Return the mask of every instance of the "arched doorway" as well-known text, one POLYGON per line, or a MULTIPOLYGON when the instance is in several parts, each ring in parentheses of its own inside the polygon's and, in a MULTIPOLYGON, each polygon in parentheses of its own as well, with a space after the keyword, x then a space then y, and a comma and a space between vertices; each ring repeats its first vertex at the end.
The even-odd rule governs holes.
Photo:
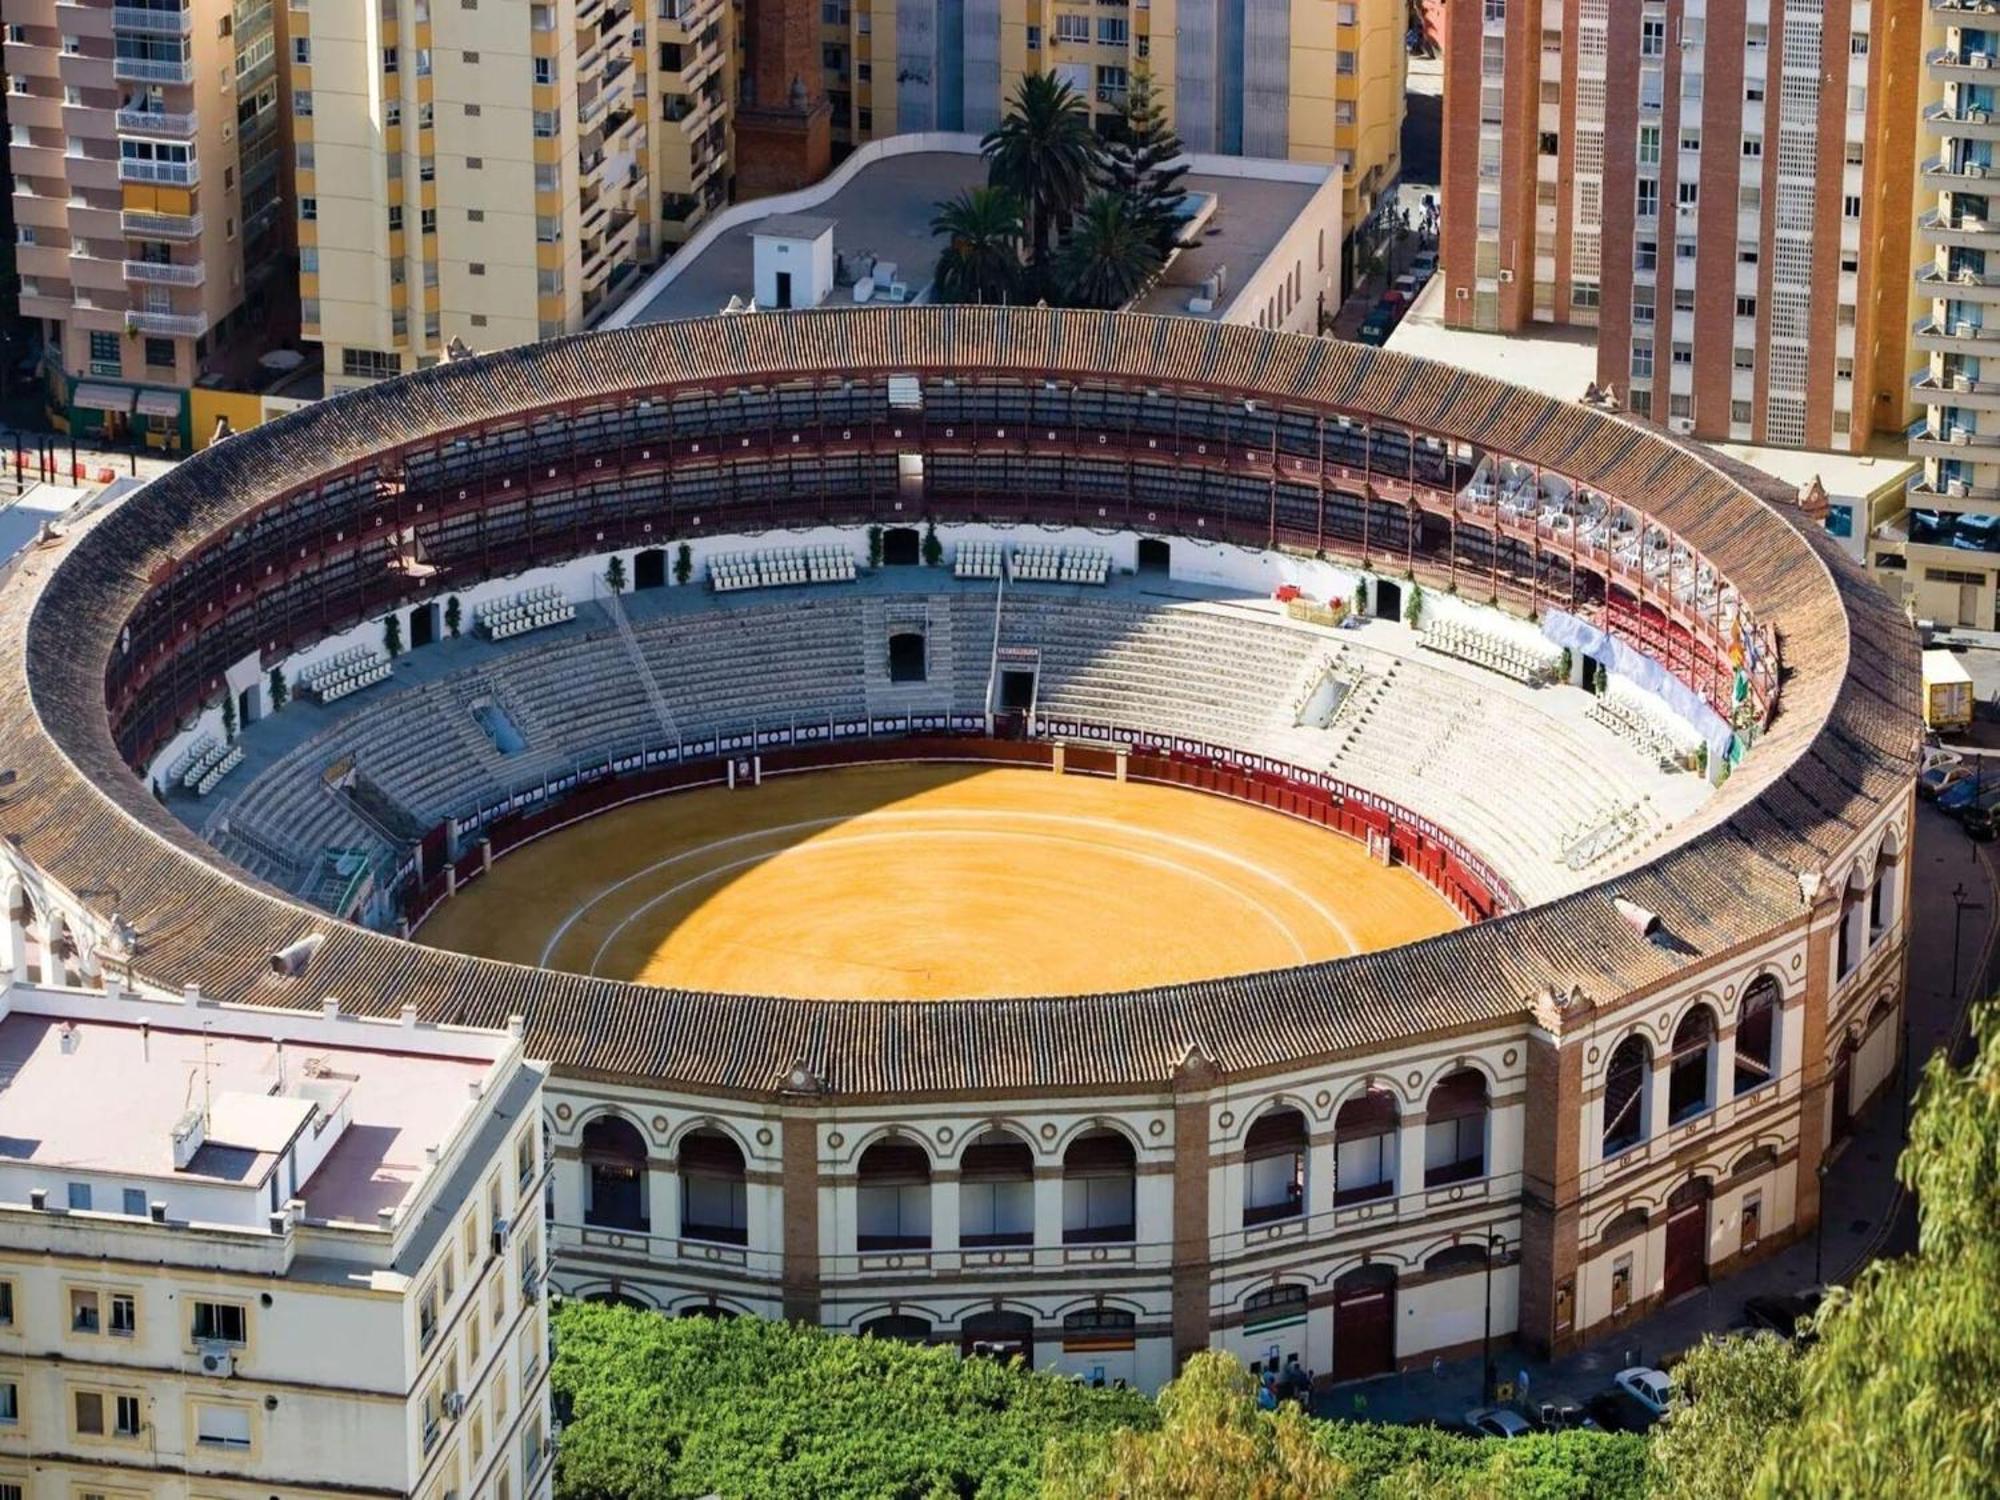
POLYGON ((864 1322, 859 1329, 860 1336, 920 1345, 930 1342, 932 1326, 929 1320, 912 1315, 888 1314, 864 1322))
POLYGON ((1707 1244, 1711 1184, 1707 1178, 1695 1178, 1683 1184, 1669 1196, 1667 1210, 1663 1296, 1668 1302, 1704 1287, 1708 1280, 1707 1244))
POLYGON ((917 566, 921 559, 921 538, 917 529, 912 527, 892 527, 884 530, 882 538, 882 561, 885 566, 917 566))
POLYGON ((1253 1123, 1245 1141, 1243 1221, 1244 1228, 1297 1216, 1304 1212, 1308 1131, 1303 1114, 1293 1107, 1281 1106, 1268 1111, 1253 1123))
POLYGON ((705 1128, 693 1131, 683 1139, 677 1156, 681 1188, 681 1237, 737 1245, 747 1244, 747 1194, 745 1160, 735 1141, 721 1131, 705 1128))
POLYGON ((631 1122, 613 1114, 593 1118, 584 1128, 580 1152, 587 1175, 584 1216, 586 1225, 643 1232, 650 1230, 647 1197, 647 1152, 643 1136, 631 1122))
POLYGON ((1392 581, 1377 578, 1373 584, 1374 614, 1376 618, 1393 621, 1400 621, 1402 613, 1401 585, 1392 581))
POLYGON ((1335 1282, 1334 1319, 1334 1378, 1345 1381, 1391 1372, 1395 1369, 1395 1316, 1396 1273, 1391 1266, 1376 1264, 1354 1268, 1335 1282))
POLYGON ((665 587, 667 574, 666 568, 667 562, 665 549, 647 548, 635 553, 633 568, 633 587, 636 592, 665 587))
POLYGON ((1153 538, 1143 538, 1138 541, 1137 558, 1137 568, 1141 574, 1167 575, 1170 571, 1171 553, 1170 543, 1163 539, 1153 538))
POLYGON ((439 606, 434 603, 425 603, 412 609, 409 616, 408 633, 409 644, 412 650, 431 644, 438 638, 439 606))
POLYGON ((1018 1357, 1031 1368, 1034 1361, 1033 1319, 1027 1314, 1008 1310, 991 1310, 966 1317, 961 1326, 961 1352, 967 1356, 977 1355, 1005 1360, 1018 1357))

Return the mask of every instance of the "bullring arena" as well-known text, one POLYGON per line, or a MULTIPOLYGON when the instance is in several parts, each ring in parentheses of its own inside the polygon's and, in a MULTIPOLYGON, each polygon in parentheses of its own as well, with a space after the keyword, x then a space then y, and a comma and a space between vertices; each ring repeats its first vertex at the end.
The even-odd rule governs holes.
POLYGON ((1632 420, 1376 350, 1191 321, 1024 309, 916 308, 734 317, 593 335, 462 361, 326 402, 223 443, 25 556, 0 598, 9 959, 20 982, 224 1008, 241 1001, 525 1029, 553 1069, 543 1130, 556 1162, 548 1228, 562 1288, 688 1314, 784 1315, 1155 1386, 1207 1345, 1353 1379, 1478 1346, 1484 1318, 1539 1352, 1572 1348, 1812 1230, 1818 1165, 1896 1066, 1918 722, 1916 649, 1904 621, 1788 497, 1715 455, 1632 420))

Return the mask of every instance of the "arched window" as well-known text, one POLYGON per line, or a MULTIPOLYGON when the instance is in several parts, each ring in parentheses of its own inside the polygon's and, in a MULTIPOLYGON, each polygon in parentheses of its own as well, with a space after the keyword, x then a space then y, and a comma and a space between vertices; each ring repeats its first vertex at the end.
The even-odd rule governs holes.
POLYGON ((1735 1042, 1734 1067, 1734 1092, 1740 1095, 1754 1090, 1774 1080, 1778 1066, 1777 1025, 1782 999, 1779 983, 1772 975, 1759 976, 1746 990, 1739 1008, 1735 1042))
POLYGON ((1064 1244, 1127 1243, 1135 1238, 1136 1157, 1129 1140, 1117 1131, 1098 1128, 1080 1135, 1069 1145, 1064 1158, 1064 1244))
POLYGON ((1487 1251, 1484 1243, 1472 1242, 1447 1247, 1435 1253, 1425 1261, 1424 1270, 1427 1275, 1439 1277, 1456 1275, 1485 1270, 1487 1263, 1487 1251))
POLYGON ((646 1142, 637 1128, 629 1121, 617 1115, 602 1115, 585 1124, 580 1153, 587 1173, 585 1224, 641 1232, 649 1231, 646 1142))
POLYGON ((1246 1328, 1253 1328, 1304 1315, 1307 1309, 1307 1289, 1301 1284, 1281 1284, 1248 1294, 1243 1303, 1246 1328))
POLYGON ((857 1250, 929 1249, 931 1242, 930 1195, 931 1174, 929 1158, 923 1148, 909 1141, 894 1138, 875 1142, 862 1154, 857 1173, 857 1250))
POLYGON ((967 1248, 1032 1245, 1034 1237, 1034 1197, 1033 1154, 1028 1144, 1004 1130, 986 1130, 965 1147, 960 1164, 960 1242, 967 1248))
POLYGON ((1602 1155, 1608 1158, 1634 1146, 1646 1138, 1649 1123, 1648 1114, 1647 1085, 1651 1069, 1650 1049, 1642 1037, 1635 1035, 1626 1038, 1613 1053, 1607 1068, 1603 1105, 1602 1155))
POLYGON ((582 1300, 588 1303, 615 1306, 642 1311, 649 1311, 647 1304, 624 1293, 611 1291, 598 1291, 585 1294, 582 1300))
POLYGON ((926 1319, 910 1315, 889 1314, 864 1322, 859 1329, 860 1336, 922 1345, 930 1340, 933 1325, 926 1319))
POLYGON ((1485 1153, 1488 1102, 1485 1076, 1475 1069, 1461 1069, 1443 1077, 1429 1094, 1425 1109, 1425 1187, 1430 1188, 1476 1179, 1486 1174, 1485 1153))
POLYGON ((1396 1176, 1398 1109, 1394 1095, 1384 1089, 1371 1089, 1341 1105, 1335 1120, 1336 1152, 1335 1205, 1341 1206, 1394 1196, 1396 1176))
POLYGON ((1127 1310, 1102 1307, 1093 1307, 1070 1313, 1064 1316, 1063 1329, 1065 1341, 1097 1339, 1128 1340, 1134 1336, 1136 1325, 1135 1315, 1127 1310))
POLYGON ((1033 1366, 1033 1319, 1025 1313, 1002 1309, 968 1315, 961 1324, 961 1350, 966 1356, 979 1355, 1006 1361, 1017 1358, 1033 1366))
POLYGON ((1251 1126, 1245 1145, 1244 1227, 1297 1216, 1304 1211, 1307 1130, 1304 1116, 1295 1108, 1279 1107, 1268 1111, 1251 1126))
POLYGON ((681 1236, 685 1238, 739 1245, 747 1244, 747 1196, 745 1162, 741 1151, 733 1139, 721 1131, 704 1128, 689 1133, 681 1143, 678 1161, 681 1189, 681 1236))
POLYGON ((1635 1207, 1622 1212, 1607 1224, 1600 1237, 1600 1244, 1606 1246, 1614 1245, 1644 1232, 1649 1226, 1649 1215, 1645 1209, 1635 1207))
POLYGON ((1676 1125, 1706 1111, 1711 1105, 1711 1056, 1716 1027, 1713 1013, 1703 1004, 1691 1008, 1677 1026, 1672 1043, 1669 1082, 1669 1125, 1676 1125))

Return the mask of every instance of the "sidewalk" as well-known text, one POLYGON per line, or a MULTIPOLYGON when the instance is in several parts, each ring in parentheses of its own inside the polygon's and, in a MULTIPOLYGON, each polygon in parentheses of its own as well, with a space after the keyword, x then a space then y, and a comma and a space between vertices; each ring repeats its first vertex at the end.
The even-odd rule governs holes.
MULTIPOLYGON (((1941 1046, 1956 1049, 1963 1041, 1968 999, 1992 992, 2000 930, 2000 878, 1982 851, 1946 816, 1920 803, 1916 832, 1912 892, 1910 999, 1911 1052, 1918 1064, 1941 1046), (1959 1000, 1951 997, 1954 889, 1960 883, 1981 911, 1966 911, 1960 936, 1959 1000)), ((1811 1235, 1768 1259, 1575 1353, 1551 1362, 1524 1359, 1512 1346, 1495 1339, 1498 1380, 1519 1383, 1524 1372, 1529 1404, 1558 1395, 1580 1402, 1607 1388, 1613 1375, 1631 1364, 1658 1364, 1711 1334, 1741 1325, 1743 1302, 1756 1295, 1800 1291, 1816 1283, 1817 1240, 1811 1235)), ((1902 1080, 1890 1080, 1832 1160, 1823 1184, 1824 1280, 1843 1283, 1877 1255, 1905 1253, 1915 1246, 1915 1211, 1893 1176, 1903 1133, 1902 1080)), ((1480 1361, 1477 1357, 1324 1391, 1314 1405, 1318 1416, 1454 1423, 1482 1402, 1480 1361)))

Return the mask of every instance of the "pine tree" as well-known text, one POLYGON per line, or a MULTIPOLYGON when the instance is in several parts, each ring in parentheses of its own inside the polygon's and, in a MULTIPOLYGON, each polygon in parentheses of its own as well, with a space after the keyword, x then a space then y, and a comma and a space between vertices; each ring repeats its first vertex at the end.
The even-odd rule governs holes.
POLYGON ((1177 212, 1184 190, 1180 182, 1187 170, 1184 147, 1156 93, 1149 70, 1141 69, 1133 75, 1123 112, 1121 135, 1109 150, 1105 176, 1107 189, 1131 203, 1134 217, 1146 225, 1155 244, 1163 253, 1169 248, 1178 222, 1177 212))

